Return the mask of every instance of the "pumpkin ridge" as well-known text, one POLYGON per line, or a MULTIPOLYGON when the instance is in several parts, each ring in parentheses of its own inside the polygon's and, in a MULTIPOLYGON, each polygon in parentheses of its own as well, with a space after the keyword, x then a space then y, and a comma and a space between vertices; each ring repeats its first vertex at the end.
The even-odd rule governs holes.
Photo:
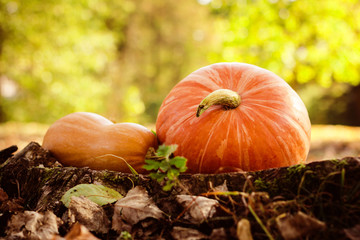
POLYGON ((205 86, 210 89, 213 90, 221 88, 221 86, 217 83, 219 82, 214 81, 214 79, 207 76, 206 78, 205 76, 198 74, 194 74, 191 78, 187 79, 186 77, 184 83, 189 83, 189 81, 191 85, 195 85, 193 84, 196 83, 203 85, 201 86, 205 86), (209 84, 209 81, 210 79, 212 84, 209 84), (204 84, 205 82, 206 84, 206 85, 204 84), (199 78, 199 82, 198 80, 199 78), (200 81, 201 80, 203 81, 200 81), (216 86, 213 86, 214 85, 216 86))
POLYGON ((234 73, 233 66, 234 68, 233 64, 230 64, 228 70, 229 68, 228 72, 229 70, 229 78, 230 78, 228 82, 229 84, 230 82, 229 89, 234 89, 234 75, 233 71, 234 73))
POLYGON ((280 82, 275 82, 277 83, 271 83, 263 85, 259 87, 257 86, 251 87, 251 88, 247 90, 243 93, 242 94, 243 97, 250 97, 251 95, 255 95, 255 93, 263 91, 267 89, 271 89, 268 91, 274 91, 274 89, 272 88, 276 87, 283 88, 284 86, 284 84, 280 82))
POLYGON ((207 85, 206 85, 202 82, 191 82, 187 81, 189 82, 184 82, 180 85, 178 86, 177 91, 182 92, 184 92, 188 94, 194 94, 196 97, 198 90, 197 91, 197 92, 190 92, 188 91, 192 89, 196 89, 200 88, 204 91, 209 92, 211 92, 215 90, 221 88, 218 86, 215 87, 217 88, 213 88, 207 85))
MULTIPOLYGON (((237 76, 238 74, 241 76, 238 76, 236 81, 237 81, 235 85, 234 83, 234 89, 236 89, 241 97, 244 92, 246 92, 246 87, 248 83, 248 80, 244 80, 245 76, 243 76, 244 74, 244 72, 241 73, 237 72, 237 76)), ((234 78, 233 79, 234 81, 234 78)))
MULTIPOLYGON (((261 124, 262 128, 263 129, 267 130, 269 136, 274 140, 271 141, 276 142, 284 158, 287 162, 287 165, 291 165, 291 152, 290 152, 287 144, 289 144, 284 141, 285 140, 275 133, 279 131, 274 131, 274 128, 272 128, 264 122, 269 121, 272 122, 271 126, 275 126, 276 128, 280 130, 282 129, 279 125, 277 121, 275 121, 267 115, 266 114, 262 114, 258 111, 254 111, 254 114, 258 116, 257 118, 256 116, 257 122, 261 124), (266 116, 266 121, 264 119, 266 116)), ((273 153, 273 149, 270 143, 269 147, 273 153)))
POLYGON ((236 146, 238 147, 237 150, 238 150, 237 159, 238 163, 240 163, 239 169, 240 167, 243 170, 245 170, 244 165, 244 163, 239 160, 243 159, 242 154, 241 148, 242 150, 243 148, 243 144, 241 140, 242 138, 241 128, 240 125, 240 121, 234 121, 235 123, 234 127, 235 135, 237 142, 236 146))
MULTIPOLYGON (((259 121, 259 120, 254 113, 256 113, 256 109, 255 109, 249 107, 248 106, 246 111, 244 111, 244 107, 240 113, 243 114, 241 117, 243 119, 242 130, 243 130, 242 135, 243 139, 245 139, 246 151, 244 155, 247 160, 247 166, 246 170, 255 169, 257 170, 258 168, 255 164, 250 157, 250 153, 256 154, 256 151, 252 150, 254 149, 254 145, 255 143, 253 138, 251 132, 252 132, 256 133, 256 129, 253 129, 254 124, 259 121)), ((255 159, 257 158, 253 157, 251 157, 255 159)))
MULTIPOLYGON (((276 114, 281 118, 286 118, 288 122, 292 122, 293 126, 294 126, 301 129, 303 131, 301 132, 307 133, 307 130, 306 130, 304 125, 299 123, 298 121, 295 121, 299 119, 295 119, 293 115, 290 115, 285 111, 283 109, 281 110, 277 108, 273 108, 269 106, 258 104, 248 104, 254 106, 266 108, 264 109, 267 110, 271 111, 271 113, 276 114)), ((308 135, 306 134, 305 134, 306 136, 308 135)))
MULTIPOLYGON (((302 125, 297 121, 293 118, 289 116, 287 116, 288 118, 288 122, 292 124, 294 126, 300 127, 301 131, 297 131, 297 132, 300 136, 298 137, 305 141, 301 141, 303 142, 303 146, 306 151, 304 151, 306 156, 304 161, 305 161, 308 154, 308 153, 310 146, 310 141, 311 135, 308 135, 306 129, 303 128, 306 127, 302 125), (309 141, 306 141, 307 139, 309 141), (306 144, 307 143, 309 144, 306 144)), ((291 137, 294 137, 292 134, 291 137)))
MULTIPOLYGON (((190 116, 182 116, 184 117, 180 119, 185 119, 181 121, 179 120, 170 127, 169 128, 170 130, 174 129, 178 129, 181 125, 183 125, 187 122, 192 119, 192 115, 191 112, 187 114, 190 116)), ((163 140, 166 141, 166 140, 167 139, 163 140)))
MULTIPOLYGON (((292 126, 294 127, 290 129, 296 128, 294 129, 300 129, 300 131, 297 131, 295 132, 299 134, 298 138, 301 138, 302 140, 306 140, 308 139, 307 132, 304 128, 306 126, 304 126, 294 119, 293 116, 285 113, 280 113, 280 111, 275 112, 273 111, 272 110, 273 115, 274 113, 276 114, 281 118, 286 119, 287 124, 292 126)), ((295 139, 296 140, 295 136, 292 134, 289 135, 291 139, 295 139)), ((268 119, 272 121, 274 123, 276 123, 276 121, 268 117, 268 119)), ((307 149, 310 147, 304 144, 304 148, 307 149)), ((290 156, 288 158, 289 161, 291 161, 290 156)), ((289 146, 287 142, 285 146, 289 146)), ((308 141, 302 141, 304 143, 308 141)), ((296 142, 298 141, 293 141, 296 142)))
POLYGON ((208 77, 207 81, 210 80, 215 84, 217 85, 217 88, 222 88, 223 79, 221 78, 221 74, 222 72, 215 68, 211 68, 206 70, 207 74, 207 79, 208 77))
POLYGON ((247 69, 243 71, 239 80, 243 85, 242 90, 244 91, 248 91, 248 85, 252 84, 253 81, 260 81, 255 79, 259 74, 256 69, 247 69))
MULTIPOLYGON (((209 143, 210 143, 214 133, 216 132, 216 130, 219 126, 221 127, 222 118, 225 118, 225 115, 220 115, 220 118, 218 118, 209 131, 210 134, 205 145, 205 149, 203 149, 203 152, 199 162, 199 166, 200 172, 201 172, 205 156, 206 152, 207 154, 207 150, 209 143)), ((216 159, 212 159, 213 162, 216 159)))
MULTIPOLYGON (((223 159, 226 153, 228 146, 229 137, 231 128, 231 124, 227 124, 227 129, 226 136, 225 140, 222 141, 225 141, 225 146, 222 148, 224 148, 221 159, 223 159)), ((234 114, 231 114, 229 118, 228 122, 231 123, 234 121, 234 114)), ((216 150, 218 151, 221 146, 218 146, 220 147, 216 150)))
MULTIPOLYGON (((263 103, 271 103, 279 105, 283 105, 284 103, 284 101, 278 100, 270 100, 266 99, 250 98, 248 97, 243 101, 250 100, 252 101, 251 102, 258 102, 259 105, 266 106, 266 105, 261 104, 263 103)), ((252 103, 249 103, 249 105, 252 105, 252 103)), ((250 102, 250 101, 247 101, 249 102, 250 102)))
POLYGON ((251 143, 250 142, 248 137, 248 131, 246 125, 243 123, 245 122, 238 122, 239 130, 240 130, 239 132, 241 137, 240 141, 241 143, 240 148, 241 146, 240 153, 243 157, 241 158, 244 159, 244 162, 242 163, 243 167, 242 166, 243 170, 248 171, 250 168, 250 161, 249 152, 248 150, 251 143))

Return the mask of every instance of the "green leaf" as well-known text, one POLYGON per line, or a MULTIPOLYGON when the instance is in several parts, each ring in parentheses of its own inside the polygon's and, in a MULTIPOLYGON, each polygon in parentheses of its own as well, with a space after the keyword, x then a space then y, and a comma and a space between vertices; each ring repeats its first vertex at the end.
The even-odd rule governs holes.
POLYGON ((184 172, 188 169, 186 165, 184 166, 179 169, 181 171, 179 172, 184 172))
POLYGON ((169 161, 164 160, 160 162, 160 164, 159 168, 164 172, 167 172, 170 168, 171 170, 171 166, 169 162, 169 161))
POLYGON ((179 173, 180 173, 178 169, 171 168, 167 173, 167 176, 169 180, 176 180, 179 175, 179 173))
POLYGON ((153 172, 148 175, 153 179, 159 181, 157 182, 162 182, 166 176, 166 174, 164 173, 155 173, 153 172))
POLYGON ((114 190, 110 188, 106 187, 102 185, 88 184, 80 184, 70 189, 65 193, 61 199, 61 203, 62 201, 66 207, 68 207, 71 200, 71 197, 75 196, 78 197, 83 196, 96 203, 101 206, 104 205, 115 202, 123 197, 121 194, 114 190))
POLYGON ((160 167, 160 163, 162 162, 156 160, 146 159, 145 161, 146 165, 143 166, 143 168, 150 171, 151 170, 156 170, 160 167))
POLYGON ((148 159, 145 160, 146 164, 144 167, 146 169, 152 171, 149 175, 152 179, 157 180, 159 183, 164 184, 163 189, 165 191, 169 191, 173 186, 177 184, 178 178, 181 172, 185 172, 187 169, 186 165, 187 159, 183 157, 174 157, 170 159, 170 155, 177 150, 177 145, 160 145, 156 153, 158 160, 148 159), (166 182, 163 181, 166 180, 166 182))
POLYGON ((157 156, 160 156, 168 158, 173 152, 175 152, 178 146, 176 144, 174 145, 168 145, 170 146, 164 145, 160 145, 156 153, 157 156))
POLYGON ((175 184, 175 183, 171 181, 167 181, 167 183, 163 188, 164 191, 170 191, 175 184))
POLYGON ((186 165, 187 159, 183 157, 177 157, 179 156, 175 157, 170 160, 170 164, 176 166, 179 170, 180 168, 180 172, 183 172, 187 170, 186 165))
POLYGON ((119 237, 120 240, 132 240, 132 235, 127 231, 122 231, 119 237))

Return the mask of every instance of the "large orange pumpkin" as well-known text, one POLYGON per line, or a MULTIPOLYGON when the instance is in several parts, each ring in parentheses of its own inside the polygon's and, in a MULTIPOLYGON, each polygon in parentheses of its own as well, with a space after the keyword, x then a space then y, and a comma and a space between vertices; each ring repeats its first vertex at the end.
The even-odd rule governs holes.
POLYGON ((182 155, 188 159, 188 171, 194 173, 214 173, 220 171, 229 171, 240 170, 249 171, 286 166, 302 163, 306 160, 310 145, 311 125, 306 107, 298 95, 285 81, 275 74, 267 70, 253 65, 241 63, 219 63, 204 67, 192 73, 176 85, 164 100, 160 108, 156 124, 157 135, 160 142, 166 144, 177 144, 178 148, 174 155, 182 155))

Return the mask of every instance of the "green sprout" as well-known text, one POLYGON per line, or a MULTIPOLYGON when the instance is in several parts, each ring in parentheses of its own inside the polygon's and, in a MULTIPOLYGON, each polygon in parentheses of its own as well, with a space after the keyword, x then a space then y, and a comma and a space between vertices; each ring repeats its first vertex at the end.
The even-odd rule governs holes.
POLYGON ((131 240, 133 239, 131 235, 128 231, 122 231, 118 239, 123 240, 131 240))
POLYGON ((166 184, 162 187, 164 191, 168 191, 172 189, 178 182, 178 177, 181 173, 186 171, 187 169, 186 165, 187 159, 183 157, 177 156, 173 157, 173 153, 177 150, 177 145, 160 145, 154 156, 147 157, 145 161, 146 164, 142 167, 145 169, 152 172, 149 175, 151 178, 156 180, 160 183, 166 184))

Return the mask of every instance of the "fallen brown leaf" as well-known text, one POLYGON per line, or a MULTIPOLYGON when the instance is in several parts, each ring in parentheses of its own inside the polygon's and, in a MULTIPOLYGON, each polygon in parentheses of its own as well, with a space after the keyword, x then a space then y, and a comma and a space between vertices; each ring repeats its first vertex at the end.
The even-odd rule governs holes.
POLYGON ((24 203, 24 200, 21 198, 15 198, 11 199, 8 199, 3 202, 2 203, 0 206, 0 212, 12 212, 12 213, 21 211, 25 208, 23 207, 24 203))
POLYGON ((39 213, 32 211, 25 211, 25 212, 13 215, 8 223, 8 227, 6 231, 7 237, 10 237, 24 239, 34 240, 51 239, 54 235, 58 234, 58 228, 61 221, 54 213, 50 211, 46 211, 45 213, 39 213))
POLYGON ((6 192, 1 188, 0 189, 0 202, 4 202, 4 201, 8 200, 8 196, 6 192))
POLYGON ((347 237, 352 240, 356 240, 360 239, 360 224, 358 224, 351 228, 345 229, 344 230, 344 231, 347 237))
POLYGON ((175 226, 172 231, 171 234, 174 240, 199 240, 208 239, 210 238, 206 235, 195 229, 190 228, 186 228, 177 226, 175 226))
POLYGON ((219 202, 216 200, 200 196, 182 195, 177 195, 176 199, 184 208, 186 212, 185 211, 184 219, 186 219, 195 224, 200 224, 205 221, 212 217, 216 212, 216 207, 219 206, 219 202))
POLYGON ((158 208, 150 197, 149 197, 147 192, 144 188, 137 186, 129 191, 125 197, 117 201, 115 204, 114 214, 112 219, 112 228, 118 232, 125 231, 130 231, 132 226, 145 219, 150 218, 158 220, 164 218, 164 213, 158 208))
POLYGON ((84 226, 79 223, 75 223, 71 228, 69 232, 67 233, 65 237, 62 237, 58 235, 54 235, 52 239, 50 240, 101 240, 97 238, 84 226))
POLYGON ((276 218, 276 223, 279 230, 281 234, 285 240, 293 240, 308 236, 318 231, 323 231, 326 227, 325 223, 319 220, 304 213, 299 211, 293 215, 287 214, 282 214, 276 218))
POLYGON ((68 210, 68 214, 67 216, 71 225, 78 222, 85 226, 88 230, 100 233, 108 233, 110 226, 110 221, 107 216, 103 208, 97 204, 85 197, 77 197, 73 196, 71 199, 68 210))
POLYGON ((213 191, 216 192, 227 192, 229 191, 227 186, 227 182, 226 180, 223 182, 224 183, 213 188, 213 191))
POLYGON ((215 228, 214 230, 213 228, 211 235, 210 234, 209 239, 214 240, 220 240, 227 239, 227 236, 225 228, 215 228))
POLYGON ((66 234, 65 239, 66 240, 100 240, 97 238, 92 234, 90 232, 85 226, 80 224, 81 223, 75 223, 72 227, 70 231, 66 234))

